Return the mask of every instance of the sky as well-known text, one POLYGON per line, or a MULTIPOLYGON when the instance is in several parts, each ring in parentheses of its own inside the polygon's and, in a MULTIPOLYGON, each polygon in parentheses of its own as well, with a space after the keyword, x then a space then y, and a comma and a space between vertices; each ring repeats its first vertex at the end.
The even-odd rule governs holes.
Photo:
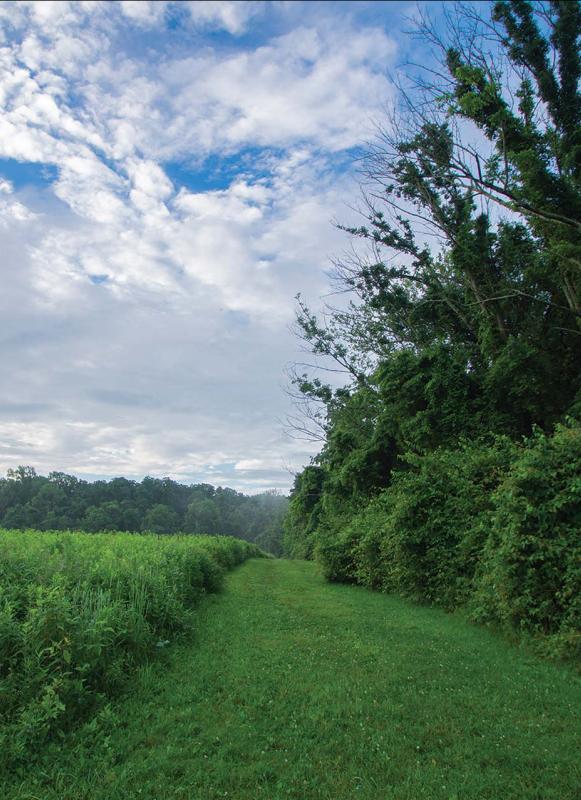
POLYGON ((308 463, 317 446, 288 435, 283 422, 292 409, 285 387, 287 366, 304 358, 292 329, 297 292, 316 308, 330 292, 329 266, 350 244, 332 222, 358 223, 357 154, 395 98, 389 77, 405 57, 407 17, 415 7, 406 2, 53 2, 0 2, 0 361, 0 472, 23 463, 44 474, 54 469, 86 478, 168 476, 186 483, 206 482, 252 493, 273 488, 288 491, 295 473, 308 463))

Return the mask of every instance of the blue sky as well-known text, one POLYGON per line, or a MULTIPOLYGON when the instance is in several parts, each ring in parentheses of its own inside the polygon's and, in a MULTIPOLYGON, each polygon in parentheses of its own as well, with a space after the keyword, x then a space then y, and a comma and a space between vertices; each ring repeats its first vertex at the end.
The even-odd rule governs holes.
POLYGON ((359 196, 353 158, 395 97, 389 77, 405 59, 409 41, 401 34, 416 6, 406 2, 43 2, 0 3, 0 240, 2 244, 0 435, 0 471, 21 463, 91 477, 169 475, 183 481, 207 481, 249 491, 290 487, 293 472, 308 462, 315 446, 287 437, 280 422, 291 409, 285 390, 285 367, 302 356, 291 331, 294 297, 299 290, 315 307, 329 291, 328 263, 349 244, 330 221, 352 221, 359 196))

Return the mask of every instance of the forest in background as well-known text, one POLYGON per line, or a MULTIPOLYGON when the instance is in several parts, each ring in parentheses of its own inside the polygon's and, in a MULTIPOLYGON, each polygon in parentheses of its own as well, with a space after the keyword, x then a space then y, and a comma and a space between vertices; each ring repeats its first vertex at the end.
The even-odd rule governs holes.
POLYGON ((510 2, 450 4, 444 30, 421 17, 414 32, 425 66, 400 89, 398 111, 381 125, 362 157, 364 223, 344 230, 351 236, 352 250, 333 267, 338 305, 316 316, 298 296, 297 333, 315 358, 347 377, 341 389, 319 372, 296 370, 293 379, 299 410, 294 432, 323 442, 320 454, 296 478, 285 526, 285 545, 288 555, 319 559, 329 579, 355 582, 449 608, 468 607, 472 618, 531 635, 550 654, 581 654, 581 540, 581 93, 581 5, 577 2, 510 2))
POLYGON ((46 477, 37 474, 33 467, 20 467, 8 471, 6 478, 0 480, 0 526, 9 529, 63 530, 149 532, 159 534, 183 533, 233 536, 255 543, 262 549, 274 555, 282 553, 282 522, 289 500, 274 490, 251 496, 240 493, 232 489, 203 484, 183 485, 169 478, 160 479, 148 477, 138 482, 121 477, 112 479, 89 482, 61 472, 52 472, 46 477))

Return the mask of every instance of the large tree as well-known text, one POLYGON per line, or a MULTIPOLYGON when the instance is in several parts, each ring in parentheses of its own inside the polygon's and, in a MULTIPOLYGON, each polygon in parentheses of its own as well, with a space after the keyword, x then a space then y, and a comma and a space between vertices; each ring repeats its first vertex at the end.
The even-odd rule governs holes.
POLYGON ((345 373, 346 383, 338 392, 320 378, 296 372, 294 384, 308 410, 308 419, 324 432, 324 448, 315 463, 320 470, 318 512, 307 504, 301 511, 302 481, 298 480, 291 506, 308 538, 314 513, 330 511, 341 517, 346 501, 354 508, 387 483, 398 454, 454 445, 460 438, 502 433, 517 438, 539 426, 547 431, 579 402, 581 347, 581 122, 580 67, 581 8, 578 2, 513 2, 495 2, 488 17, 476 3, 448 6, 446 29, 423 18, 417 32, 434 57, 401 88, 400 105, 379 129, 363 160, 364 222, 344 229, 360 243, 349 259, 335 264, 335 276, 342 298, 350 293, 351 301, 318 319, 300 298, 297 319, 300 335, 314 353, 324 356, 345 373))

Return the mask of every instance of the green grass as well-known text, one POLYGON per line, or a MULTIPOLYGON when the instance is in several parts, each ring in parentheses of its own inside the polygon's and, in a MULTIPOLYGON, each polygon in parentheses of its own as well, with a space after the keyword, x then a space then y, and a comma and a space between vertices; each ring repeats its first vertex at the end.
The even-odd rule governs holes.
POLYGON ((161 660, 141 671, 132 695, 39 756, 19 775, 12 775, 0 789, 0 795, 15 800, 199 800, 284 800, 421 800, 572 800, 579 797, 580 682, 572 673, 518 650, 492 634, 436 609, 423 608, 360 588, 325 584, 311 563, 252 559, 228 577, 224 594, 208 599, 198 615, 194 641, 176 646, 161 660))
POLYGON ((29 760, 31 752, 42 748, 44 742, 74 727, 79 722, 89 718, 110 699, 122 693, 139 665, 150 661, 157 652, 191 627, 197 605, 208 593, 219 590, 226 570, 261 552, 254 545, 228 537, 192 536, 159 536, 116 533, 100 534, 0 530, 0 770, 29 760))

